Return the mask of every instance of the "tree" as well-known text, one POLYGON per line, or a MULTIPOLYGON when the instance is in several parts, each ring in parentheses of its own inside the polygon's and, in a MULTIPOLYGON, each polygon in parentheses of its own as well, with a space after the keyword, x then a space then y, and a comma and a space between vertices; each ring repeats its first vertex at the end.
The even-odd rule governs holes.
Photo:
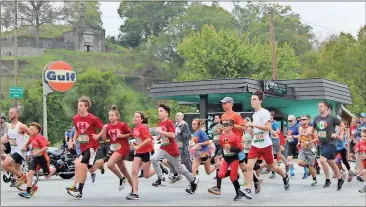
POLYGON ((185 11, 186 2, 162 1, 140 2, 127 1, 123 1, 120 5, 118 12, 119 16, 124 20, 124 24, 120 28, 121 33, 119 37, 123 42, 124 45, 131 47, 136 47, 150 36, 153 35, 157 36, 163 32, 171 21, 185 11))
POLYGON ((0 4, 1 9, 0 12, 1 16, 0 19, 1 27, 1 31, 5 31, 10 29, 14 24, 14 11, 15 5, 14 7, 14 2, 8 1, 1 1, 0 4))
POLYGON ((102 22, 101 17, 100 4, 96 1, 88 1, 84 2, 76 1, 68 1, 64 3, 64 6, 63 10, 65 15, 65 19, 68 23, 73 24, 77 24, 80 20, 80 13, 82 4, 84 5, 85 11, 85 19, 87 26, 94 28, 102 28, 103 23, 102 22))
POLYGON ((290 6, 282 6, 278 4, 272 4, 260 2, 254 3, 249 2, 244 6, 240 6, 239 3, 234 3, 233 14, 237 21, 242 32, 248 32, 250 38, 254 38, 254 37, 264 43, 268 42, 270 37, 269 30, 269 25, 270 13, 273 12, 274 14, 275 38, 279 45, 280 46, 286 43, 290 45, 294 48, 296 55, 299 55, 304 53, 312 48, 313 34, 311 33, 312 27, 302 23, 299 14, 293 13, 290 6))
MULTIPOLYGON (((250 40, 247 34, 239 35, 238 33, 221 30, 218 33, 213 26, 207 25, 203 27, 201 32, 192 34, 184 39, 178 46, 178 52, 185 58, 184 68, 176 79, 179 80, 195 80, 221 78, 251 77, 259 79, 270 79, 272 72, 272 65, 271 52, 269 44, 263 44, 256 40, 250 40)), ((285 44, 278 48, 278 69, 279 77, 283 79, 299 77, 293 70, 298 67, 298 62, 290 46, 285 44)))
POLYGON ((63 13, 61 7, 57 6, 49 1, 42 1, 32 0, 34 1, 24 2, 19 2, 18 5, 18 17, 21 26, 34 26, 35 28, 35 35, 37 43, 39 39, 39 37, 40 28, 43 24, 50 23, 54 23, 54 22, 62 19, 63 13))

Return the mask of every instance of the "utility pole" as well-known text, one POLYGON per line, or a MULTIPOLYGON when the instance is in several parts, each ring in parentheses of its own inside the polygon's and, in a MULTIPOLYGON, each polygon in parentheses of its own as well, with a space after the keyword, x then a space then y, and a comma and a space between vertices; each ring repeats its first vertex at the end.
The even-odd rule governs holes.
MULTIPOLYGON (((18 84, 18 45, 17 36, 18 20, 17 16, 18 10, 18 4, 17 0, 14 0, 14 11, 15 16, 14 21, 14 30, 13 28, 14 34, 14 83, 16 87, 18 84)), ((16 97, 14 100, 14 107, 16 107, 18 106, 16 97)))
POLYGON ((273 80, 277 80, 277 64, 276 49, 276 45, 274 29, 274 24, 273 20, 274 16, 274 10, 273 8, 270 14, 270 34, 271 44, 272 52, 273 70, 273 80))

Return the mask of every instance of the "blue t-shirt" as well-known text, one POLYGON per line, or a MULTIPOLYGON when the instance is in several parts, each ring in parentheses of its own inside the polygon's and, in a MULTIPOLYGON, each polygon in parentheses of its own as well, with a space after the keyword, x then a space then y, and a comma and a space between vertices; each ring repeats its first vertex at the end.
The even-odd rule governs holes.
MULTIPOLYGON (((338 139, 337 140, 336 147, 337 151, 339 151, 343 149, 346 149, 347 139, 346 135, 343 136, 343 141, 342 141, 338 139)), ((337 134, 338 132, 338 128, 339 130, 338 126, 335 131, 336 131, 337 134)))
POLYGON ((272 121, 272 130, 277 131, 275 130, 280 129, 280 127, 277 121, 272 121))
MULTIPOLYGON (((292 137, 293 136, 299 135, 299 126, 300 125, 296 124, 292 126, 288 126, 288 134, 287 132, 288 136, 291 132, 292 137)), ((296 145, 298 142, 298 138, 293 138, 294 140, 293 142, 289 142, 289 144, 296 145)))
MULTIPOLYGON (((197 131, 199 132, 195 132, 193 136, 196 137, 198 137, 198 143, 202 143, 209 140, 207 134, 202 130, 197 131)), ((208 149, 208 145, 202 145, 202 150, 206 150, 208 149)))
POLYGON ((75 132, 75 128, 74 126, 69 134, 70 135, 70 139, 71 141, 74 137, 75 132))

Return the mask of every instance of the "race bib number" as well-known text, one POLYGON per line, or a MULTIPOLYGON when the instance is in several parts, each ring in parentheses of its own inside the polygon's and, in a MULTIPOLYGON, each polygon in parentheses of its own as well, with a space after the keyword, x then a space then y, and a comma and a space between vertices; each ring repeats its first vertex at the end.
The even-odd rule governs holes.
POLYGON ((366 153, 360 153, 359 156, 361 160, 366 160, 366 153))
POLYGON ((264 133, 262 132, 257 132, 259 133, 255 133, 254 136, 254 143, 260 142, 264 142, 264 133))
POLYGON ((321 139, 326 139, 327 138, 327 134, 326 131, 318 131, 318 137, 321 139))
POLYGON ((89 136, 87 135, 79 135, 78 140, 80 143, 88 143, 89 141, 89 136))
POLYGON ((161 138, 161 146, 166 146, 170 144, 169 138, 164 136, 164 137, 161 138))
POLYGON ((233 156, 236 154, 230 151, 231 150, 224 149, 223 148, 223 152, 224 156, 233 156))
POLYGON ((142 144, 142 142, 141 138, 137 137, 136 139, 135 137, 135 144, 138 145, 142 144))
POLYGON ((179 141, 176 142, 178 146, 178 148, 183 148, 183 143, 179 141))
MULTIPOLYGON (((41 149, 39 148, 34 148, 33 150, 32 148, 32 153, 36 154, 36 153, 39 153, 41 149)), ((35 156, 37 157, 42 156, 42 154, 38 154, 35 156)))
POLYGON ((10 145, 16 147, 17 145, 16 138, 9 138, 9 141, 10 145))
POLYGON ((110 147, 111 152, 112 151, 116 151, 120 149, 121 147, 122 146, 118 143, 114 143, 116 144, 111 144, 110 147))

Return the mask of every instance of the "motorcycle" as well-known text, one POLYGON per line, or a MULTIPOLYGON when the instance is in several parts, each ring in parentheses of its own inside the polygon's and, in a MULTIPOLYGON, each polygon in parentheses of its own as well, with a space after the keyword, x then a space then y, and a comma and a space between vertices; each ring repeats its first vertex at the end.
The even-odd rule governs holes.
MULTIPOLYGON (((50 167, 55 167, 56 171, 54 175, 59 176, 64 179, 70 179, 74 177, 75 175, 75 166, 74 161, 76 158, 76 154, 71 152, 64 152, 66 151, 55 149, 57 150, 48 150, 47 153, 49 155, 50 159, 50 167)), ((44 175, 41 169, 40 171, 40 175, 44 175)))

